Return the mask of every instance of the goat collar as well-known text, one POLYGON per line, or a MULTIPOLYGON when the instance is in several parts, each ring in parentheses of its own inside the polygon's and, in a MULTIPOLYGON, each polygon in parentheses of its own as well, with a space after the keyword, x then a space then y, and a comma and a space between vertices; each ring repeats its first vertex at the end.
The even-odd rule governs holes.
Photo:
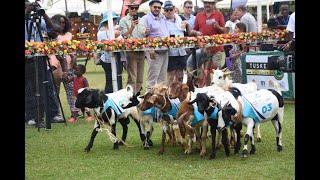
POLYGON ((165 96, 166 95, 161 96, 163 97, 165 102, 164 104, 160 109, 162 112, 163 110, 166 106, 167 104, 167 100, 165 96))

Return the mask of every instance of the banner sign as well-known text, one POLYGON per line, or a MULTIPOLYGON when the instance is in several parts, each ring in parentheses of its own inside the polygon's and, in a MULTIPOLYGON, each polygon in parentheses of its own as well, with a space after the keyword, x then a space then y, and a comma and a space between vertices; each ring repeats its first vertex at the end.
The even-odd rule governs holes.
POLYGON ((293 89, 292 74, 290 73, 285 73, 279 70, 271 70, 267 69, 268 57, 273 56, 284 56, 284 53, 279 51, 259 51, 257 52, 250 52, 246 54, 246 55, 242 57, 242 74, 244 83, 251 82, 255 82, 259 89, 274 89, 272 81, 278 81, 283 93, 284 98, 289 99, 294 99, 293 93, 293 89))

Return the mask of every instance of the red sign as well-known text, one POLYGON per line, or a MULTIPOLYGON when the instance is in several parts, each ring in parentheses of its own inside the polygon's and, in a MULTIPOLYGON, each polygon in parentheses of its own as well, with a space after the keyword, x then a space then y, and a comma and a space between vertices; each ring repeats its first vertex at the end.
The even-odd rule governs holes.
POLYGON ((123 0, 123 3, 121 13, 121 17, 125 16, 125 13, 128 8, 128 6, 127 5, 134 2, 137 4, 138 4, 148 1, 146 0, 123 0))

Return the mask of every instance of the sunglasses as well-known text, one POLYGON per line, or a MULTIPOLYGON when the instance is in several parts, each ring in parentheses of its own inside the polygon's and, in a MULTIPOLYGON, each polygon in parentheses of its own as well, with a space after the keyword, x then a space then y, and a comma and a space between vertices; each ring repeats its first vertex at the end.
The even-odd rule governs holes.
POLYGON ((170 12, 174 10, 172 9, 165 9, 165 12, 169 12, 170 10, 170 12))
POLYGON ((154 9, 161 9, 161 6, 153 6, 154 9))
POLYGON ((190 9, 194 8, 191 6, 185 6, 185 8, 190 9))
POLYGON ((138 10, 139 7, 130 7, 130 10, 138 10))

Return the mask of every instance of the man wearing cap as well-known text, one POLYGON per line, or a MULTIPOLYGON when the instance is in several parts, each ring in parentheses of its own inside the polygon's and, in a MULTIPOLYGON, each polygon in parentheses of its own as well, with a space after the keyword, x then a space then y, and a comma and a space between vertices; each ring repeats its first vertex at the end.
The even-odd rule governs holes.
MULTIPOLYGON (((186 56, 187 54, 185 49, 184 48, 180 48, 178 49, 170 49, 169 51, 168 72, 168 84, 172 83, 174 79, 178 80, 178 81, 182 82, 183 78, 183 71, 186 67, 186 56)), ((164 8, 167 26, 171 37, 176 37, 178 36, 183 37, 186 30, 186 26, 178 14, 175 13, 175 7, 172 2, 172 1, 169 0, 164 2, 164 8)))
MULTIPOLYGON (((166 83, 167 78, 168 58, 168 50, 153 50, 145 52, 147 59, 148 66, 147 85, 147 89, 151 89, 152 86, 158 83, 166 83)), ((164 16, 160 13, 162 4, 164 4, 159 0, 151 0, 149 4, 150 8, 150 12, 141 18, 141 23, 145 25, 146 31, 146 37, 152 37, 150 38, 161 37, 168 37, 170 34, 164 16)))
MULTIPOLYGON (((134 89, 134 93, 135 92, 139 91, 142 86, 144 73, 144 62, 145 56, 144 51, 130 51, 128 52, 127 53, 127 63, 128 81, 127 83, 131 85, 134 89)), ((120 20, 120 24, 119 22, 121 34, 124 38, 142 38, 146 35, 142 31, 143 27, 137 23, 139 22, 137 12, 139 8, 139 4, 133 3, 132 3, 128 5, 128 14, 120 20)))
MULTIPOLYGON (((222 13, 216 9, 215 4, 220 0, 202 0, 204 4, 204 11, 197 14, 195 21, 194 30, 191 31, 191 34, 197 36, 220 34, 222 34, 226 33, 225 22, 224 17, 222 13)), ((210 76, 209 74, 212 68, 212 63, 220 68, 222 68, 225 64, 225 54, 223 46, 215 46, 217 47, 213 47, 205 48, 204 51, 205 70, 204 69, 205 81, 201 86, 210 84, 210 76)))

